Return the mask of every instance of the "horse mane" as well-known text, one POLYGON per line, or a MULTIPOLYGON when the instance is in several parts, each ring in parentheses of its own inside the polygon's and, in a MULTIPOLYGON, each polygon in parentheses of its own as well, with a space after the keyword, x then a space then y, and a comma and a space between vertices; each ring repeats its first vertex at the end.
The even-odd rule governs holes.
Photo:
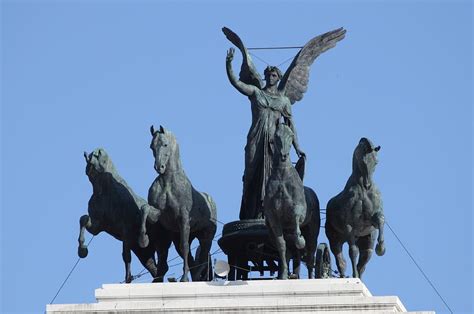
MULTIPOLYGON (((110 177, 108 178, 112 180, 107 180, 112 187, 116 187, 116 185, 120 185, 127 190, 128 193, 133 197, 134 201, 138 204, 144 201, 138 196, 137 196, 127 183, 120 175, 117 170, 112 160, 108 154, 106 155, 107 161, 106 159, 107 166, 106 166, 104 171, 99 174, 100 177, 110 177)), ((102 185, 105 183, 101 180, 98 182, 93 184, 98 184, 102 185)), ((111 189, 114 190, 116 189, 111 189)))

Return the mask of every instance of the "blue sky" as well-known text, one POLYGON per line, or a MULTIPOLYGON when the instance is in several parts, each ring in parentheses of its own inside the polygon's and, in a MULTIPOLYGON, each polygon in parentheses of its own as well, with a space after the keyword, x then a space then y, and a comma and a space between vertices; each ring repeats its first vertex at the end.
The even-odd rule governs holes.
MULTIPOLYGON (((220 31, 224 24, 237 32, 248 46, 302 45, 313 36, 342 26, 347 29, 346 37, 337 47, 320 56, 312 66, 308 93, 292 108, 301 146, 308 156, 305 184, 315 189, 324 208, 328 200, 341 191, 351 171, 352 151, 362 136, 382 146, 374 179, 382 192, 386 219, 455 312, 472 312, 473 253, 472 182, 473 111, 472 3, 468 1, 226 1, 2 1, 1 196, 1 312, 43 312, 77 259, 78 218, 87 212, 87 202, 93 190, 86 176, 83 152, 104 146, 121 174, 138 195, 145 197, 155 175, 148 127, 161 124, 178 136, 184 168, 196 188, 211 194, 217 202, 219 221, 229 222, 237 219, 241 196, 245 138, 251 121, 249 102, 228 83, 225 73, 225 53, 231 45, 220 31)), ((397 295, 409 310, 434 310, 441 314, 447 310, 387 227, 385 257, 373 256, 363 281, 374 295, 397 295)), ((104 283, 122 282, 124 274, 120 243, 103 232, 91 244, 88 257, 81 261, 54 303, 82 303, 94 301, 94 290, 104 283)), ((294 55, 294 50, 255 52, 258 57, 276 66, 294 55)), ((134 275, 143 269, 135 257, 132 267, 134 275)), ((170 276, 180 276, 180 265, 169 270, 170 276)), ((255 58, 255 64, 262 73, 266 64, 255 58)), ((322 229, 318 242, 327 241, 322 229)), ((236 70, 241 60, 237 57, 233 64, 236 70)))

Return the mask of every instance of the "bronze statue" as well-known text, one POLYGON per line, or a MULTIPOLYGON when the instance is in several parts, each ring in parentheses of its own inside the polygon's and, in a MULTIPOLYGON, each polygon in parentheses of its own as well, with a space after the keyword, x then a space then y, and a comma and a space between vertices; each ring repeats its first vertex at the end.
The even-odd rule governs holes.
POLYGON ((349 253, 352 265, 353 278, 361 278, 372 253, 378 229, 376 252, 379 257, 385 253, 384 238, 384 216, 381 195, 372 178, 377 162, 377 153, 380 149, 380 145, 376 147, 366 138, 362 138, 353 153, 352 167, 353 171, 346 184, 343 191, 329 201, 327 207, 325 230, 330 244, 330 248, 335 257, 340 277, 344 277, 345 271, 345 262, 341 248, 346 241, 349 245, 349 253))
POLYGON ((267 184, 264 202, 264 212, 266 225, 275 244, 280 258, 279 263, 279 279, 288 279, 288 268, 289 250, 293 251, 295 274, 299 278, 300 250, 306 249, 304 254, 305 262, 308 268, 308 278, 313 278, 314 259, 320 226, 319 202, 315 193, 312 189, 303 186, 302 179, 297 171, 292 165, 289 154, 294 138, 294 133, 286 124, 278 124, 274 139, 273 169, 267 184))
MULTIPOLYGON (((146 247, 148 242, 146 222, 153 224, 159 223, 161 227, 173 235, 169 237, 170 244, 172 239, 177 238, 180 244, 177 250, 184 260, 182 281, 188 281, 188 274, 192 265, 191 273, 193 281, 207 280, 209 254, 216 229, 216 206, 213 200, 208 194, 195 190, 185 173, 181 164, 178 144, 175 137, 172 133, 161 126, 156 132, 152 125, 150 130, 152 135, 151 149, 155 158, 154 168, 160 174, 154 181, 149 190, 148 201, 151 206, 142 208, 142 222, 140 240, 140 246, 146 247), (191 261, 189 244, 194 238, 198 239, 200 247, 197 251, 195 265, 191 261)), ((158 249, 159 260, 157 268, 162 269, 161 264, 166 262, 169 245, 158 249)))
MULTIPOLYGON (((84 243, 84 230, 87 229, 91 234, 96 235, 101 232, 105 231, 117 239, 123 242, 122 257, 125 264, 125 282, 129 283, 133 280, 130 269, 131 257, 131 251, 133 251, 143 265, 155 279, 157 275, 157 271, 155 259, 155 250, 152 245, 142 248, 138 245, 138 241, 140 226, 140 215, 142 207, 149 207, 145 200, 135 194, 125 181, 117 172, 111 160, 105 150, 100 148, 95 150, 91 154, 83 153, 86 160, 86 173, 93 187, 93 194, 90 199, 88 205, 88 211, 89 215, 83 215, 80 219, 80 229, 78 255, 82 258, 86 257, 88 253, 87 247, 84 243)), ((155 242, 156 237, 151 235, 152 242, 155 242)))
POLYGON ((266 85, 264 86, 258 73, 253 64, 249 54, 241 39, 232 31, 224 26, 223 32, 232 43, 239 48, 243 56, 243 62, 241 68, 239 79, 234 76, 231 63, 234 55, 234 49, 230 48, 227 53, 226 64, 227 74, 231 84, 240 92, 250 99, 252 114, 252 123, 247 136, 247 144, 245 148, 245 168, 243 178, 243 192, 240 211, 240 219, 251 219, 262 218, 262 208, 266 185, 272 169, 272 150, 271 145, 278 124, 281 120, 290 127, 294 134, 293 145, 299 157, 305 156, 299 145, 290 106, 300 100, 307 89, 310 66, 318 55, 335 46, 337 42, 344 38, 345 30, 341 28, 321 35, 312 39, 300 50, 284 75, 277 67, 267 67, 264 73, 266 85))

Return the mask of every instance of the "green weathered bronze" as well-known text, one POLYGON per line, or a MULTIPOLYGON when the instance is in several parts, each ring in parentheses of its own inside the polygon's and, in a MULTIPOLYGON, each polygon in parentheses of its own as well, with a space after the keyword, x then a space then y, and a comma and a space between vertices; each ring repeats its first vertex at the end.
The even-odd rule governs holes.
MULTIPOLYGON (((141 248, 138 244, 138 240, 141 220, 140 219, 142 209, 150 207, 145 200, 135 194, 125 181, 118 173, 110 158, 104 149, 100 148, 95 150, 91 154, 84 153, 86 164, 86 173, 93 187, 93 194, 90 199, 88 205, 88 215, 83 215, 80 219, 80 229, 78 255, 82 258, 88 256, 88 251, 87 247, 84 243, 84 233, 85 229, 95 236, 103 231, 108 233, 123 243, 122 257, 125 264, 125 282, 129 283, 133 280, 130 269, 131 257, 131 251, 133 251, 143 265, 155 279, 157 275, 157 269, 155 259, 155 250, 153 246, 148 246, 141 248)), ((155 244, 157 240, 153 233, 150 240, 155 244)))
POLYGON ((290 106, 301 99, 307 90, 310 66, 317 56, 336 45, 336 43, 344 38, 345 30, 341 28, 318 36, 312 39, 300 50, 287 70, 284 74, 276 67, 272 66, 267 67, 264 72, 266 84, 264 85, 257 70, 254 66, 247 50, 239 36, 224 26, 223 31, 227 38, 241 51, 244 58, 238 80, 233 73, 231 62, 234 56, 234 49, 230 48, 227 53, 226 62, 227 75, 231 84, 241 93, 249 98, 251 104, 252 118, 252 123, 247 136, 247 144, 245 148, 245 167, 243 179, 243 191, 239 219, 252 219, 261 218, 266 186, 271 172, 273 151, 271 145, 273 141, 276 129, 281 120, 290 127, 294 135, 293 145, 299 157, 305 156, 299 145, 290 106))
MULTIPOLYGON (((293 250, 293 256, 299 267, 300 253, 304 248, 304 261, 308 269, 308 278, 314 278, 314 260, 320 227, 319 201, 315 193, 312 189, 303 186, 303 179, 291 163, 290 154, 291 144, 294 140, 294 135, 290 128, 284 124, 279 124, 275 133, 274 152, 272 171, 267 184, 264 202, 264 212, 266 224, 279 255, 279 279, 288 279, 289 275, 287 261, 288 255, 287 251, 293 250)), ((295 276, 299 278, 299 268, 296 269, 295 276)))
POLYGON ((347 182, 343 191, 329 201, 327 205, 325 231, 330 243, 330 248, 336 259, 337 267, 341 278, 345 276, 345 262, 342 251, 343 244, 347 242, 349 246, 349 253, 352 265, 352 273, 354 278, 361 277, 371 256, 376 238, 378 242, 375 249, 378 256, 385 254, 384 237, 384 216, 381 195, 372 178, 377 162, 377 153, 380 149, 380 145, 376 147, 366 138, 362 138, 354 151, 352 161, 352 173, 347 182))
POLYGON ((147 247, 148 241, 147 230, 159 228, 170 235, 168 245, 160 248, 158 252, 159 257, 158 264, 159 269, 166 269, 160 266, 165 263, 168 255, 168 249, 172 239, 179 239, 178 252, 184 260, 182 281, 189 281, 188 274, 191 270, 192 281, 203 281, 208 279, 208 264, 209 254, 216 229, 216 206, 212 198, 207 194, 196 190, 185 173, 181 163, 178 144, 174 134, 160 126, 159 130, 155 130, 152 125, 151 130, 152 138, 150 147, 155 158, 154 167, 158 175, 149 189, 148 201, 151 206, 143 207, 139 242, 141 247, 147 247), (196 253, 196 265, 193 266, 189 245, 197 237, 200 246, 196 253), (153 225, 147 229, 147 222, 153 225))

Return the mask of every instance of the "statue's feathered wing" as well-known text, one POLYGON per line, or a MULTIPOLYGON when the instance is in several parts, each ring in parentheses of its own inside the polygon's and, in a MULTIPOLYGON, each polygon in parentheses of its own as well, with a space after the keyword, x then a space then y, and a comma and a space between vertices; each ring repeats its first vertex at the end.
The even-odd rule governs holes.
POLYGON ((299 52, 295 57, 281 80, 278 88, 283 91, 285 95, 289 98, 292 104, 302 99, 307 89, 309 78, 309 73, 310 67, 314 60, 322 53, 334 47, 336 43, 344 38, 346 31, 342 28, 340 28, 320 35, 310 40, 299 52))
POLYGON ((230 41, 241 51, 243 58, 241 69, 239 76, 240 81, 244 82, 244 83, 253 85, 261 89, 263 88, 263 83, 259 74, 255 67, 249 54, 247 50, 239 36, 227 27, 223 27, 222 30, 226 37, 230 41))

